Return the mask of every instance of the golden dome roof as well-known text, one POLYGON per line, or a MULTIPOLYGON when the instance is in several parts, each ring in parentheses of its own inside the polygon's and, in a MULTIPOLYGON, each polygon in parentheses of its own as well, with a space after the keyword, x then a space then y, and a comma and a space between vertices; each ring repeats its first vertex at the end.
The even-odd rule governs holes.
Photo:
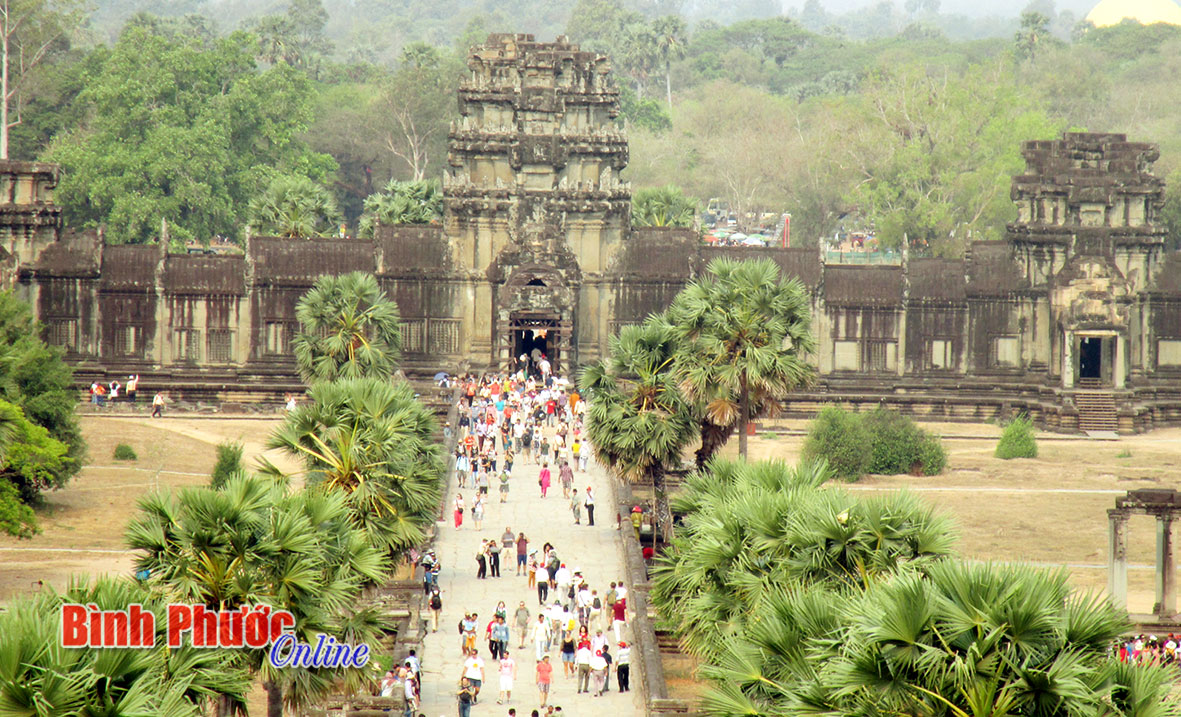
POLYGON ((1102 0, 1086 15, 1086 20, 1097 27, 1105 27, 1119 24, 1125 19, 1131 19, 1145 25, 1157 23, 1166 23, 1181 26, 1181 7, 1173 0, 1102 0))

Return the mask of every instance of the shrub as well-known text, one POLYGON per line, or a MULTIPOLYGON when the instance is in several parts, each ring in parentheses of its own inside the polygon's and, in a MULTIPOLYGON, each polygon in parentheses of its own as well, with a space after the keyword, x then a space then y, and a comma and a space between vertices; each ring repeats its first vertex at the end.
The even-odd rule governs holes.
POLYGON ((211 475, 211 486, 216 489, 223 487, 230 477, 243 470, 242 462, 243 452, 243 447, 240 443, 226 442, 217 445, 217 460, 211 475))
POLYGON ((29 538, 39 531, 33 510, 28 506, 21 502, 20 493, 14 485, 5 479, 0 478, 0 529, 9 534, 23 538, 29 538))
POLYGON ((804 444, 803 455, 806 460, 826 459, 835 476, 848 479, 858 478, 867 471, 870 460, 870 435, 860 416, 841 407, 827 406, 821 410, 811 425, 804 444))
POLYGON ((896 411, 880 407, 861 418, 870 434, 871 455, 867 472, 888 475, 905 473, 938 474, 946 464, 946 453, 937 437, 920 428, 908 417, 896 411))
POLYGON ((995 452, 995 456, 1000 459, 1025 458, 1036 458, 1038 453, 1032 422, 1026 415, 1020 415, 1014 419, 1004 428, 995 452))
POLYGON ((114 458, 118 460, 136 461, 138 457, 136 453, 132 447, 126 444, 118 444, 114 450, 114 458))
POLYGON ((939 438, 918 427, 911 419, 895 411, 881 407, 868 414, 860 415, 838 406, 829 406, 822 410, 810 427, 804 446, 803 457, 809 460, 825 458, 836 475, 847 479, 859 477, 866 473, 888 474, 917 473, 932 475, 940 473, 946 465, 947 456, 939 438))

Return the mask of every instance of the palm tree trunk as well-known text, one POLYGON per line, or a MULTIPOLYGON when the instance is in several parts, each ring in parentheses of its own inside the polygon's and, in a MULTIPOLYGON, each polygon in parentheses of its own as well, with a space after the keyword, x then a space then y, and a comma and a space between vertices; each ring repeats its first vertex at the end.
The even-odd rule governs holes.
POLYGON ((267 694, 267 713, 268 717, 283 717, 282 685, 274 681, 265 681, 264 688, 267 694))
POLYGON ((695 453, 696 468, 701 471, 708 462, 728 441, 735 429, 735 425, 721 426, 706 420, 701 423, 700 431, 701 445, 695 453))
POLYGON ((216 700, 215 707, 217 717, 231 717, 234 709, 234 703, 227 695, 219 695, 216 700))
POLYGON ((741 379, 739 403, 739 452, 742 459, 747 459, 748 451, 749 398, 746 377, 744 374, 741 379))
POLYGON ((672 540, 672 520, 671 509, 668 503, 664 471, 663 466, 656 465, 649 469, 654 492, 654 529, 660 532, 662 542, 666 545, 672 540))
POLYGON ((666 89, 667 101, 670 112, 672 111, 671 88, 671 71, 670 62, 666 60, 666 89))

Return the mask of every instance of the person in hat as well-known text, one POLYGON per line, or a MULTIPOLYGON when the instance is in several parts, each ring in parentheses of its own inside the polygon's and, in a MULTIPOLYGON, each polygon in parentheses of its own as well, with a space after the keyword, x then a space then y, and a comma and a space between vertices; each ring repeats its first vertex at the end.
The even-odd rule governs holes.
POLYGON ((625 641, 618 642, 618 650, 615 661, 616 667, 617 686, 620 692, 628 692, 630 689, 630 649, 625 641))
POLYGON ((642 508, 637 505, 632 508, 630 518, 637 542, 640 541, 641 536, 642 516, 642 508))

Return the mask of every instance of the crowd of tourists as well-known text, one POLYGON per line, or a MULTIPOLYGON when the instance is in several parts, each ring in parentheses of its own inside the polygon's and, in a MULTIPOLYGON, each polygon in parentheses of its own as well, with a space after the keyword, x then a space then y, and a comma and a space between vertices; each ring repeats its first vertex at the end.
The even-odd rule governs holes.
POLYGON ((1170 665, 1178 663, 1181 659, 1178 648, 1181 644, 1181 637, 1170 633, 1162 639, 1155 635, 1145 635, 1141 634, 1124 640, 1112 648, 1119 661, 1137 664, 1165 664, 1170 665))
MULTIPOLYGON (((456 692, 460 717, 469 717, 473 706, 495 699, 497 704, 512 705, 519 680, 530 679, 537 692, 537 715, 561 714, 560 707, 549 704, 551 686, 559 679, 571 680, 578 693, 596 697, 612 690, 630 690, 630 650, 627 640, 627 588, 609 575, 589 575, 578 566, 576 547, 560 550, 554 545, 595 524, 595 489, 578 478, 586 471, 590 448, 583 443, 585 404, 575 387, 551 371, 548 361, 522 356, 516 372, 461 378, 453 466, 459 490, 450 504, 454 529, 474 533, 473 575, 479 580, 522 580, 533 600, 493 600, 509 590, 488 585, 489 606, 470 606, 455 626, 462 661, 456 692), (568 511, 570 530, 538 540, 509 526, 485 537, 483 521, 495 487, 497 503, 508 503, 523 490, 533 490, 556 511, 568 511)), ((438 631, 443 599, 438 577, 441 565, 432 550, 421 558, 431 631, 438 631)))

